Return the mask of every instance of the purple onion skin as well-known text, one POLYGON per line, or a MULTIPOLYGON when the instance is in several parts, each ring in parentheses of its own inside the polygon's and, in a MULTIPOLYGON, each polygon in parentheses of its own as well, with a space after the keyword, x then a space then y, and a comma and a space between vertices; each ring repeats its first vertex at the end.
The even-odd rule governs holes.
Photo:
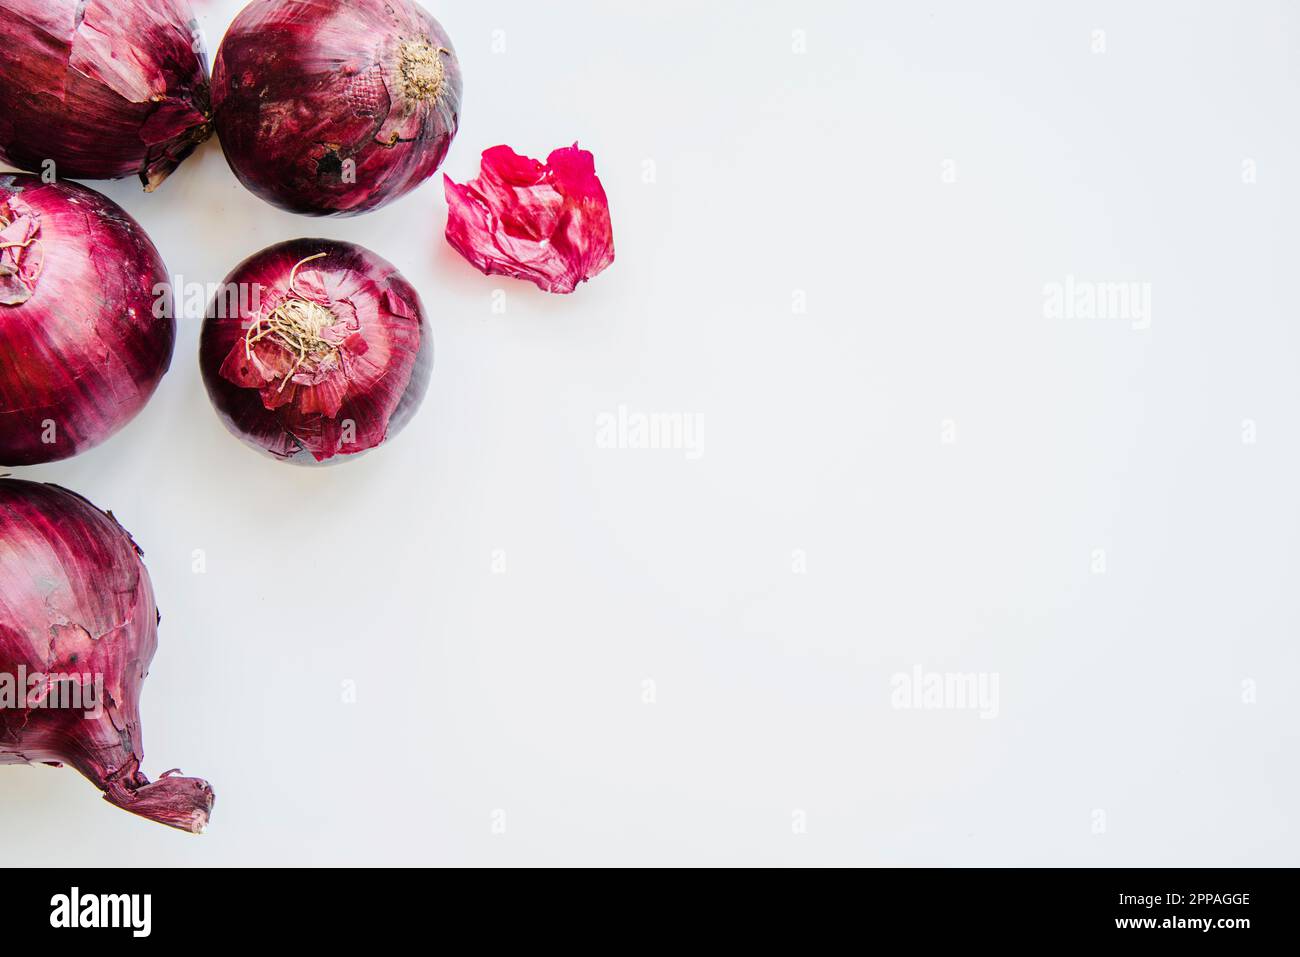
POLYGON ((216 130, 231 168, 247 188, 268 202, 292 212, 324 216, 351 216, 371 211, 408 193, 429 178, 444 161, 458 127, 462 90, 461 70, 448 36, 439 23, 412 0, 256 0, 244 9, 229 29, 214 61, 213 86, 216 130))
POLYGON ((211 134, 211 92, 205 54, 189 0, 0 0, 0 160, 21 169, 41 173, 52 160, 56 176, 77 179, 116 179, 136 175, 151 192, 211 134))
POLYGON ((200 367, 210 398, 220 418, 230 432, 251 447, 279 461, 308 466, 332 465, 359 456, 396 436, 416 414, 428 390, 433 361, 432 335, 418 294, 393 265, 362 246, 330 240, 300 239, 275 245, 248 258, 225 279, 225 288, 246 291, 234 297, 217 296, 209 307, 200 338, 200 367), (322 252, 327 256, 302 265, 298 279, 315 270, 328 278, 330 285, 355 290, 354 299, 367 352, 359 358, 378 365, 367 381, 340 379, 337 384, 347 392, 335 415, 303 412, 304 396, 276 409, 268 409, 267 401, 280 401, 279 380, 261 390, 231 381, 231 363, 242 360, 249 326, 266 313, 267 307, 287 291, 295 265, 322 252), (400 302, 410 317, 394 316, 383 304, 400 302), (263 309, 249 309, 250 290, 257 290, 263 309), (236 298, 238 309, 226 307, 236 298), (342 431, 351 422, 352 434, 342 431))
POLYGON ((168 772, 152 784, 139 768, 143 759, 139 706, 142 685, 157 646, 159 616, 152 586, 138 547, 111 515, 100 511, 80 496, 56 486, 0 478, 0 672, 16 681, 21 674, 102 676, 102 713, 87 717, 87 708, 36 707, 0 708, 0 765, 38 763, 72 766, 99 788, 111 804, 160 823, 198 834, 207 825, 214 798, 208 782, 168 772))
POLYGON ((176 337, 168 274, 158 251, 138 223, 112 201, 91 189, 69 182, 46 183, 28 174, 0 174, 0 215, 13 220, 16 208, 34 211, 40 218, 39 248, 44 264, 27 301, 9 306, 0 301, 0 465, 23 466, 62 460, 99 444, 125 426, 147 404, 170 365, 176 337), (164 301, 156 293, 160 286, 168 290, 164 301))

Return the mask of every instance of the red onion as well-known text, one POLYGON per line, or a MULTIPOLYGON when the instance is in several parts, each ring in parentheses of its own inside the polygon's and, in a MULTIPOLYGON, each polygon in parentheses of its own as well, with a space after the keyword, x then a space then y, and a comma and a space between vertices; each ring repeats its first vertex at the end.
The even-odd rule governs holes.
POLYGON ((170 364, 176 333, 166 268, 156 249, 139 225, 115 203, 88 188, 69 182, 46 183, 28 174, 0 174, 0 465, 30 465, 66 458, 102 442, 129 422, 147 403, 170 364))
POLYGON ((139 709, 141 687, 157 646, 158 613, 152 587, 138 547, 110 514, 103 513, 81 497, 60 487, 0 478, 0 765, 32 763, 69 764, 102 790, 108 802, 151 820, 198 833, 207 825, 214 797, 208 782, 169 771, 152 784, 139 768, 143 757, 139 709))
POLYGON ((413 416, 427 391, 432 362, 432 341, 418 294, 393 266, 365 248, 346 243, 305 239, 278 244, 251 257, 234 270, 211 305, 201 334, 200 363, 209 394, 226 427, 244 442, 279 459, 311 465, 372 449, 396 434, 413 416))
POLYGON ((436 20, 411 0, 262 0, 247 5, 228 30, 214 62, 213 87, 216 127, 229 165, 246 187, 269 202, 290 211, 315 215, 354 215, 378 208, 417 187, 435 172, 445 158, 458 127, 462 91, 460 67, 447 34, 436 20))
POLYGON ((594 156, 576 145, 554 150, 545 164, 517 154, 507 146, 498 146, 483 152, 480 177, 462 186, 443 176, 449 210, 445 236, 450 244, 478 269, 488 275, 499 274, 530 281, 549 293, 571 293, 580 284, 607 268, 615 259, 608 199, 594 169, 594 156))
POLYGON ((138 174, 148 191, 155 188, 211 134, 209 76, 199 31, 187 0, 0 0, 0 86, 4 100, 0 116, 0 160, 22 169, 72 178, 114 179, 138 174))

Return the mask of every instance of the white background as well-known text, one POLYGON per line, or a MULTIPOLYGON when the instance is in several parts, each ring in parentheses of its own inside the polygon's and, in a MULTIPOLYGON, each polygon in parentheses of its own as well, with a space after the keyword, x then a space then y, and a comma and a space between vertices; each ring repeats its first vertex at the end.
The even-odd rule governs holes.
MULTIPOLYGON (((182 322, 174 366, 148 410, 112 442, 73 461, 20 472, 74 488, 117 515, 145 548, 165 619, 143 700, 147 773, 178 766, 211 780, 218 797, 209 833, 194 839, 115 810, 72 770, 0 768, 0 859, 7 864, 1080 864, 1159 865, 1296 864, 1300 695, 1300 333, 1296 332, 1298 12, 1286 3, 468 3, 432 6, 455 42, 465 73, 464 123, 445 169, 459 181, 476 174, 479 150, 503 142, 535 157, 576 140, 593 151, 613 209, 618 262, 569 298, 475 272, 445 244, 441 176, 405 200, 360 220, 316 221, 278 212, 242 190, 212 142, 152 197, 128 181, 106 187, 146 228, 185 281, 217 282, 246 255, 285 238, 320 235, 361 242, 393 261, 423 294, 438 349, 430 396, 418 418, 388 448, 337 468, 311 471, 264 460, 227 435, 210 409, 196 367, 197 317, 182 322), (925 670, 998 674, 999 715, 891 708, 891 675, 925 670), (1065 279, 1150 283, 1151 324, 1045 317, 1044 286, 1065 279), (625 409, 701 416, 703 453, 599 448, 596 417, 625 409)), ((240 4, 199 2, 211 52, 240 4)))

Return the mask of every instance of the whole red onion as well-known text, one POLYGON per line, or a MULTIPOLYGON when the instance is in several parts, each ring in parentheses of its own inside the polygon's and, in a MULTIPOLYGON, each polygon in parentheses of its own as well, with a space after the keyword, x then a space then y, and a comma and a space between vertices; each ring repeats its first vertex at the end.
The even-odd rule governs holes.
POLYGON ((157 646, 158 613, 152 587, 138 547, 110 514, 103 513, 81 497, 60 487, 0 478, 0 764, 69 764, 102 790, 108 802, 151 820, 198 833, 207 825, 214 794, 206 781, 168 772, 152 784, 139 768, 143 757, 139 709, 141 687, 157 646))
POLYGON ((0 160, 22 169, 77 179, 115 179, 138 174, 146 189, 152 191, 211 134, 209 74, 199 31, 187 0, 0 0, 0 160))
POLYGON ((372 449, 396 434, 413 416, 427 391, 432 363, 432 341, 418 293, 390 263, 362 247, 342 242, 303 239, 279 244, 256 254, 234 269, 209 308, 201 335, 200 364, 209 395, 227 428, 246 443, 277 458, 314 465, 372 449))
POLYGON ((462 87, 460 67, 448 36, 438 22, 412 0, 256 0, 238 15, 224 38, 214 63, 213 90, 216 129, 231 168, 248 189, 280 208, 312 215, 354 215, 373 210, 409 192, 430 177, 444 161, 458 126, 462 87))
POLYGON ((171 363, 176 331, 166 268, 157 250, 137 222, 113 202, 91 189, 69 182, 46 183, 28 174, 0 174, 0 465, 32 465, 66 458, 100 443, 123 427, 144 407, 171 363))

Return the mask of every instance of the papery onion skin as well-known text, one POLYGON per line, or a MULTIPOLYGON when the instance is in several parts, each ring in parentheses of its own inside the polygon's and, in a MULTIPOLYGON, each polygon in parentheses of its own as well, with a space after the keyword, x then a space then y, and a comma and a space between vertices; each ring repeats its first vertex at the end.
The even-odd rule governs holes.
POLYGON ((34 465, 64 459, 99 444, 127 424, 146 405, 171 363, 176 333, 168 274, 158 251, 138 223, 112 201, 89 188, 70 182, 47 183, 29 174, 0 174, 0 247, 0 292, 0 466, 34 465))
POLYGON ((443 175, 448 208, 447 241, 483 274, 503 275, 532 282, 546 292, 566 294, 613 264, 615 253, 608 199, 595 171, 594 156, 576 145, 551 152, 545 165, 502 145, 483 151, 480 177, 462 185, 443 175))
POLYGON ((329 240, 304 239, 278 244, 252 256, 233 271, 223 284, 232 294, 219 292, 209 307, 200 341, 200 365, 209 395, 224 425, 246 444, 279 460, 306 465, 333 464, 374 448, 396 435, 414 417, 428 389, 433 359, 432 337, 419 295, 390 262, 357 245, 329 240), (266 329, 278 305, 292 301, 322 305, 331 315, 324 336, 332 342, 309 354, 305 362, 277 336, 267 335, 250 345, 250 336, 266 329))
POLYGON ((433 175, 445 158, 458 128, 462 91, 461 70, 450 40, 440 24, 413 0, 259 0, 248 5, 231 24, 214 61, 213 88, 216 127, 226 158, 238 178, 253 192, 279 208, 310 215, 350 216, 368 212, 404 195, 433 175))
POLYGON ((76 494, 56 486, 0 478, 0 671, 14 687, 23 675, 60 675, 83 684, 103 682, 99 713, 89 717, 87 707, 30 707, 35 699, 24 696, 14 708, 0 703, 0 764, 69 764, 96 785, 113 805, 172 827, 197 833, 206 828, 215 797, 208 782, 168 772, 152 784, 139 768, 143 759, 139 706, 142 684, 157 647, 159 617, 152 586, 137 545, 115 519, 76 494))
POLYGON ((211 92, 205 52, 189 0, 0 0, 0 160, 18 168, 45 174, 49 160, 56 176, 77 179, 116 179, 136 175, 151 192, 211 134, 211 92))

